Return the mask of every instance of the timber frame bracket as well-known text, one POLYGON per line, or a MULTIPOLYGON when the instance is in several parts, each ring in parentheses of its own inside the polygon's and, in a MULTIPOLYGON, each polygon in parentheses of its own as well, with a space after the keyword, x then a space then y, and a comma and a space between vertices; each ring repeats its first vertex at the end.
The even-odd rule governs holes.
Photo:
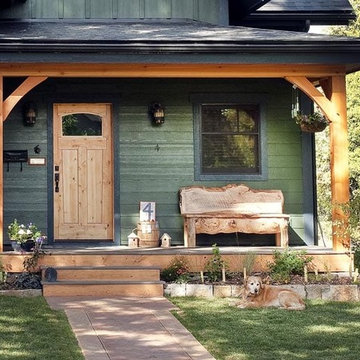
MULTIPOLYGON (((6 99, 2 99, 2 121, 5 121, 12 110, 21 99, 30 91, 35 87, 47 79, 49 77, 45 76, 37 77, 33 76, 29 76, 13 91, 11 95, 9 95, 6 99)), ((1 77, 1 81, 3 81, 3 77, 1 77)))
POLYGON ((319 107, 325 115, 331 122, 335 122, 339 121, 340 117, 339 108, 338 110, 330 99, 331 95, 330 96, 331 91, 330 88, 333 77, 330 77, 325 80, 320 80, 320 85, 323 89, 324 93, 318 90, 315 86, 307 77, 301 76, 288 76, 284 78, 289 82, 296 86, 312 99, 319 107))

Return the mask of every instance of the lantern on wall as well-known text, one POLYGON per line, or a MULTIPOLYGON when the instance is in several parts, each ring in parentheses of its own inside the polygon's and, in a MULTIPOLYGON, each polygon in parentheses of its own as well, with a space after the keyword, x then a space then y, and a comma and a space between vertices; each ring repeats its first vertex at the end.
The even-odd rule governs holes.
POLYGON ((23 120, 25 126, 32 126, 36 123, 36 119, 37 111, 35 106, 33 103, 29 103, 24 106, 23 120))
POLYGON ((152 122, 154 125, 158 126, 162 125, 165 121, 165 108, 160 104, 161 103, 155 102, 150 105, 149 111, 152 122))

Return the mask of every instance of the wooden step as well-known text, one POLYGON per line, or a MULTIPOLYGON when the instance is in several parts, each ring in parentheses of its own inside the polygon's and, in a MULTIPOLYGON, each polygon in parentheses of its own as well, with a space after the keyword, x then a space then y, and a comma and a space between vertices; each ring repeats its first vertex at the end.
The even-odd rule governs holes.
POLYGON ((43 295, 47 297, 54 296, 83 296, 106 297, 120 296, 139 297, 163 297, 163 286, 164 282, 160 281, 111 281, 107 280, 89 281, 67 281, 60 281, 52 282, 44 281, 42 282, 43 288, 43 295))
MULTIPOLYGON (((52 267, 55 271, 56 269, 57 281, 64 281, 69 280, 73 281, 88 280, 104 280, 139 281, 158 281, 160 278, 160 268, 156 267, 119 266, 101 266, 97 267, 93 266, 67 266, 65 267, 52 267)), ((42 279, 45 280, 45 272, 47 268, 45 266, 42 270, 42 279)))

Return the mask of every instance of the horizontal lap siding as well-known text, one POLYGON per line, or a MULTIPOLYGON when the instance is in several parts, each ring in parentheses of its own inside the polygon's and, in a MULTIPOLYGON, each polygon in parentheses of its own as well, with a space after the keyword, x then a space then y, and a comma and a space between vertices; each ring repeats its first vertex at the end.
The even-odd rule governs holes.
POLYGON ((24 3, 18 2, 9 8, 5 9, 0 12, 0 18, 22 18, 45 19, 144 19, 158 18, 163 19, 190 19, 199 20, 215 24, 219 24, 220 18, 219 10, 220 8, 220 0, 208 1, 210 0, 29 0, 24 3))
POLYGON ((261 80, 215 80, 211 81, 201 80, 147 80, 141 82, 141 92, 137 81, 129 82, 129 87, 122 92, 123 96, 120 109, 120 167, 121 179, 120 183, 122 244, 126 244, 126 237, 137 224, 140 201, 156 201, 156 211, 161 233, 168 232, 173 238, 174 244, 182 244, 183 238, 182 228, 183 224, 178 207, 178 189, 183 186, 198 184, 210 186, 222 186, 230 182, 222 181, 194 181, 193 112, 189 98, 192 93, 228 92, 233 93, 266 93, 267 101, 266 107, 268 159, 268 180, 245 182, 254 188, 281 189, 286 199, 285 212, 292 214, 293 236, 301 235, 303 231, 302 209, 303 203, 301 151, 301 140, 300 131, 290 118, 290 86, 283 81, 261 80), (148 104, 155 100, 165 105, 165 124, 160 127, 152 127, 147 114, 148 104), (277 88, 277 94, 272 90, 277 88))
MULTIPOLYGON (((7 164, 4 163, 4 232, 15 217, 20 222, 27 223, 32 222, 36 224, 42 232, 47 233, 47 166, 30 166, 26 163, 23 163, 23 169, 21 172, 20 163, 9 163, 9 172, 7 170, 7 164)), ((38 107, 38 111, 36 124, 32 127, 27 127, 23 125, 22 116, 22 103, 13 110, 4 124, 4 150, 28 150, 28 156, 34 156, 48 157, 47 146, 47 118, 46 105, 41 98, 34 97, 32 98, 38 107), (42 152, 35 155, 34 148, 38 144, 42 152)))
POLYGON ((136 225, 139 215, 139 201, 156 201, 156 214, 161 233, 168 232, 179 245, 182 241, 182 219, 179 214, 178 201, 178 188, 193 182, 194 172, 193 125, 192 108, 188 100, 188 86, 183 82, 176 82, 181 86, 178 87, 170 81, 146 81, 142 83, 141 92, 138 86, 130 88, 135 92, 126 94, 124 91, 121 103, 125 105, 120 107, 120 170, 121 178, 120 185, 122 242, 126 243, 126 236, 136 225), (165 124, 160 127, 152 126, 148 116, 148 105, 154 101, 158 101, 165 106, 165 124))
MULTIPOLYGON (((24 102, 33 100, 38 108, 38 120, 34 127, 26 127, 22 125, 21 104, 15 108, 5 123, 4 149, 27 149, 30 155, 35 155, 33 149, 38 143, 41 148, 41 156, 48 156, 47 147, 47 94, 89 94, 89 101, 96 101, 96 94, 112 94, 119 97, 118 132, 114 134, 114 141, 119 143, 120 189, 114 189, 119 196, 121 221, 121 243, 127 245, 127 236, 136 226, 139 215, 139 201, 156 201, 156 211, 161 233, 168 232, 173 239, 174 244, 183 244, 183 225, 178 206, 178 188, 196 184, 211 186, 222 186, 234 181, 194 181, 194 150, 193 111, 190 96, 195 93, 245 93, 264 94, 266 98, 266 123, 268 162, 268 180, 243 182, 252 187, 263 189, 281 189, 285 197, 285 212, 291 214, 291 236, 297 241, 298 236, 303 234, 303 210, 301 134, 296 125, 290 118, 291 86, 284 81, 278 80, 249 80, 141 79, 105 79, 101 80, 49 79, 25 98, 24 102), (148 106, 156 100, 165 106, 165 123, 159 127, 152 127, 148 115, 148 106), (41 90, 41 96, 36 94, 41 90)), ((4 179, 5 199, 5 227, 15 217, 24 222, 35 221, 43 231, 47 231, 47 167, 31 167, 25 164, 21 173, 18 164, 11 164, 9 173, 5 165, 4 179)))

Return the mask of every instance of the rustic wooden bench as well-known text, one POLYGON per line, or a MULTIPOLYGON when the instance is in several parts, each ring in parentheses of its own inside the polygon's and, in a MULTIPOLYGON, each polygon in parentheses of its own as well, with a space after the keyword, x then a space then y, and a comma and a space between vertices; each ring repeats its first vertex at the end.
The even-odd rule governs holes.
POLYGON ((276 234, 276 246, 288 247, 288 229, 289 215, 283 213, 284 198, 281 190, 256 190, 243 185, 230 184, 224 187, 215 187, 193 186, 181 188, 179 192, 180 200, 180 210, 184 220, 184 245, 187 247, 196 247, 196 234, 201 233, 211 234, 226 233, 233 233, 237 232, 259 234, 276 234))

